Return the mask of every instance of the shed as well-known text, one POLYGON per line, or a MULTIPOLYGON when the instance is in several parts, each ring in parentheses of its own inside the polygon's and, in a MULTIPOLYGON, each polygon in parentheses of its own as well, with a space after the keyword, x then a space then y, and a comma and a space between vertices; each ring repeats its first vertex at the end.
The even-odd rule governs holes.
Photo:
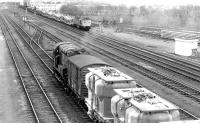
POLYGON ((175 38, 175 54, 178 54, 184 56, 191 56, 194 50, 198 51, 197 50, 198 44, 198 39, 188 39, 190 40, 186 39, 175 38))

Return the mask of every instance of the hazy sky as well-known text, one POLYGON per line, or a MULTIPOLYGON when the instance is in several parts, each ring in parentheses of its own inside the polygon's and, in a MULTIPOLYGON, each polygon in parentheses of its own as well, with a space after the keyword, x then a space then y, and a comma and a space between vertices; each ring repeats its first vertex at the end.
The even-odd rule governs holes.
MULTIPOLYGON (((102 1, 103 2, 112 4, 116 5, 123 4, 129 6, 134 5, 138 6, 143 5, 148 5, 146 6, 150 5, 165 6, 169 6, 184 5, 192 4, 193 5, 200 5, 200 0, 87 0, 90 1, 94 1, 98 2, 102 1)), ((0 0, 0 2, 9 1, 23 1, 21 0, 0 0)), ((70 0, 72 1, 74 0, 70 0)))
MULTIPOLYGON (((116 5, 117 3, 117 5, 120 4, 124 4, 128 6, 133 5, 138 5, 136 6, 143 5, 156 5, 169 6, 184 5, 192 4, 193 5, 200 5, 200 0, 101 0, 101 1, 114 4, 116 5)), ((98 0, 93 0, 96 1, 100 1, 98 0)))

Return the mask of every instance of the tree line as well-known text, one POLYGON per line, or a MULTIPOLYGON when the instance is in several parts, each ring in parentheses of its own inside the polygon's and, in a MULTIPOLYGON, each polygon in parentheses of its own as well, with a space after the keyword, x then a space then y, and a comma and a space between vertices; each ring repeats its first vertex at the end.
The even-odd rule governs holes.
POLYGON ((107 6, 97 5, 84 7, 80 6, 76 6, 75 4, 69 4, 67 5, 63 5, 60 10, 61 13, 67 14, 75 16, 81 16, 85 15, 90 16, 95 16, 99 17, 104 21, 114 21, 118 22, 120 17, 124 19, 123 23, 131 23, 136 25, 147 26, 170 27, 189 28, 191 28, 200 29, 200 6, 186 5, 188 6, 181 6, 168 9, 158 8, 153 7, 149 6, 142 6, 138 7, 134 6, 128 7, 122 5, 118 6, 106 5, 107 6))
POLYGON ((186 6, 181 6, 168 9, 161 9, 149 7, 142 6, 138 8, 136 7, 131 7, 130 9, 133 15, 131 20, 133 24, 140 25, 148 25, 166 27, 184 28, 199 29, 200 27, 200 23, 199 25, 200 17, 200 6, 195 6, 190 5, 186 6))

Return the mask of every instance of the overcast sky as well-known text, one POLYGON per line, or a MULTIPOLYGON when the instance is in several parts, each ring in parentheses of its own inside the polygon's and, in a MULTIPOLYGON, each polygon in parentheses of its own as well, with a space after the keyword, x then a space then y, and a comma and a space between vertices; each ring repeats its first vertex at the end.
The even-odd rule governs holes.
MULTIPOLYGON (((101 0, 101 1, 114 4, 124 4, 128 6, 133 5, 138 5, 136 6, 143 5, 154 5, 169 6, 184 5, 192 4, 193 5, 200 5, 200 0, 101 0)), ((100 1, 98 0, 93 0, 96 1, 100 1)))
MULTIPOLYGON (((115 5, 123 4, 129 6, 134 5, 138 6, 143 5, 147 5, 147 6, 151 5, 164 6, 169 6, 184 5, 192 4, 193 5, 200 5, 200 0, 92 0, 90 1, 95 1, 99 2, 101 1, 107 3, 109 3, 115 5)), ((11 1, 23 1, 21 0, 0 0, 0 2, 11 1)))

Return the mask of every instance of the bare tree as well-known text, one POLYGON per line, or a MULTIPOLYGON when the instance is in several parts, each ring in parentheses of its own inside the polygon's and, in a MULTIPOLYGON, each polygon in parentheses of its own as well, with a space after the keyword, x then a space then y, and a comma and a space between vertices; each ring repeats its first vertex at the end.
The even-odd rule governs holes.
POLYGON ((75 5, 73 4, 69 4, 67 5, 63 5, 60 9, 60 13, 66 14, 67 16, 67 14, 72 16, 79 17, 83 15, 83 11, 75 5))

